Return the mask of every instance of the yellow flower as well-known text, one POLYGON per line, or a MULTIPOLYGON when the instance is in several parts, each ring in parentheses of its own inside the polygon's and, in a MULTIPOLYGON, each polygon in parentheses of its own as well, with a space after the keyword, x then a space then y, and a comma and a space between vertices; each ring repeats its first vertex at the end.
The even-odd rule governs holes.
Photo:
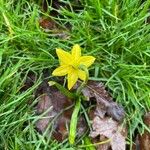
POLYGON ((93 64, 95 60, 96 59, 92 56, 81 56, 81 49, 79 45, 77 44, 75 45, 74 45, 72 49, 71 54, 61 49, 56 49, 56 52, 58 56, 60 64, 60 66, 53 71, 52 75, 55 76, 63 76, 67 75, 68 85, 68 89, 70 90, 74 85, 77 82, 78 78, 84 81, 85 81, 86 77, 86 73, 83 70, 79 69, 80 65, 83 65, 87 67, 87 68, 93 64))

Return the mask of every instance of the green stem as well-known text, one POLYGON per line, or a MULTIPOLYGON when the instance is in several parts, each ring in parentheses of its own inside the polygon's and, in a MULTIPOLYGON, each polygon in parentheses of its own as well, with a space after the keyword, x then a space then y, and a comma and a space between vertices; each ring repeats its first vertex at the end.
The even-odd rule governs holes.
POLYGON ((71 118, 70 127, 69 140, 70 144, 74 144, 76 135, 76 131, 78 119, 78 115, 80 110, 81 105, 81 101, 80 96, 79 98, 75 103, 75 109, 74 107, 73 113, 71 118))
POLYGON ((60 84, 54 81, 49 81, 48 84, 49 82, 49 86, 51 86, 55 85, 56 86, 59 91, 60 89, 60 92, 66 96, 71 99, 75 99, 76 98, 76 94, 74 93, 72 93, 60 84))
POLYGON ((111 142, 111 139, 106 139, 108 140, 98 142, 98 143, 91 144, 85 145, 80 145, 77 147, 81 148, 84 148, 96 146, 104 144, 111 142))
POLYGON ((95 146, 92 144, 91 140, 87 135, 84 139, 84 144, 88 146, 84 148, 86 148, 86 150, 96 150, 95 146))

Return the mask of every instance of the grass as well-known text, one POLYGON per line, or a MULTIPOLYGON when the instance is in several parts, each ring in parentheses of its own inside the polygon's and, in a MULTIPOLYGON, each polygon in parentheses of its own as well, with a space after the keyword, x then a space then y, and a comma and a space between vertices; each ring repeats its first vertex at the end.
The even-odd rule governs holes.
MULTIPOLYGON (((81 0, 82 4, 79 9, 73 10, 72 6, 69 1, 63 1, 69 4, 70 9, 63 8, 56 10, 61 15, 58 17, 51 17, 70 36, 69 40, 56 37, 54 32, 45 33, 39 26, 38 21, 41 16, 49 17, 49 14, 42 12, 40 7, 36 1, 30 0, 31 1, 22 0, 18 1, 14 0, 1 0, 0 5, 0 11, 2 15, 0 17, 0 29, 1 33, 0 40, 0 90, 0 149, 17 150, 23 149, 27 150, 52 149, 50 150, 63 149, 67 150, 70 146, 67 140, 61 143, 47 139, 44 135, 40 135, 35 129, 35 122, 38 118, 35 114, 33 107, 37 101, 34 97, 34 91, 44 79, 42 73, 44 69, 49 69, 49 80, 51 77, 51 72, 57 64, 57 60, 55 52, 55 48, 60 47, 64 49, 69 50, 73 44, 77 43, 81 45, 83 49, 83 54, 92 55, 96 57, 96 61, 90 71, 92 80, 102 81, 111 92, 112 96, 116 101, 124 106, 126 113, 126 117, 125 122, 128 127, 128 143, 131 147, 135 132, 143 133, 144 129, 150 131, 143 122, 142 118, 145 113, 150 110, 150 37, 149 31, 150 25, 146 22, 149 15, 148 10, 150 6, 150 1, 146 0, 143 2, 140 0, 127 0, 121 1, 113 0, 109 1, 89 0, 81 0), (37 79, 35 84, 23 92, 21 90, 29 72, 33 72, 37 79), (71 30, 67 29, 66 24, 72 26, 71 30), (29 101, 33 102, 29 106, 29 101)), ((81 144, 82 138, 76 145, 81 144)), ((50 12, 53 8, 49 7, 50 12)))

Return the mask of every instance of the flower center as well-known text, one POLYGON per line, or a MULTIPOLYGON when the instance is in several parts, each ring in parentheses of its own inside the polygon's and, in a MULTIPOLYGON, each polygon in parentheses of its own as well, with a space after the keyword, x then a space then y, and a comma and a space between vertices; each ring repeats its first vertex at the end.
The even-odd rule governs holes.
POLYGON ((73 64, 72 67, 73 69, 78 70, 79 69, 79 65, 77 64, 73 64))
POLYGON ((78 70, 79 68, 79 63, 78 62, 74 60, 71 65, 74 69, 78 70))

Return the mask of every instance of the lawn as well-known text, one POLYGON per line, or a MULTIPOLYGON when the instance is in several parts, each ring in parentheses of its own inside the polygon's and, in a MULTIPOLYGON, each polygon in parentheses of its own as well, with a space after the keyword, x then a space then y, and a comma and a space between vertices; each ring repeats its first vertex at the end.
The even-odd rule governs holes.
MULTIPOLYGON (((114 101, 123 106, 125 111, 125 118, 122 124, 126 124, 128 136, 126 140, 129 149, 131 149, 135 137, 137 133, 142 134, 145 129, 150 133, 150 129, 143 123, 143 115, 150 110, 150 27, 149 16, 150 0, 125 0, 121 1, 113 0, 105 1, 95 0, 84 0, 76 1, 62 0, 61 4, 56 2, 54 6, 52 0, 48 8, 43 10, 41 1, 31 0, 0 0, 0 29, 1 33, 0 40, 0 103, 0 149, 13 150, 57 150, 61 149, 68 150, 79 149, 78 146, 83 144, 82 136, 71 149, 67 138, 62 142, 58 142, 50 137, 48 138, 43 134, 39 133, 35 126, 36 121, 43 117, 36 115, 35 108, 39 98, 35 96, 36 91, 43 82, 53 80, 52 72, 58 65, 58 59, 56 53, 56 48, 61 48, 69 52, 74 44, 78 44, 81 46, 83 55, 90 55, 96 58, 95 62, 90 68, 90 80, 102 82, 108 90, 114 101), (50 20, 52 25, 47 27, 44 19, 50 20), (27 84, 27 79, 30 83, 27 84)), ((87 148, 82 148, 87 150, 87 148)))

